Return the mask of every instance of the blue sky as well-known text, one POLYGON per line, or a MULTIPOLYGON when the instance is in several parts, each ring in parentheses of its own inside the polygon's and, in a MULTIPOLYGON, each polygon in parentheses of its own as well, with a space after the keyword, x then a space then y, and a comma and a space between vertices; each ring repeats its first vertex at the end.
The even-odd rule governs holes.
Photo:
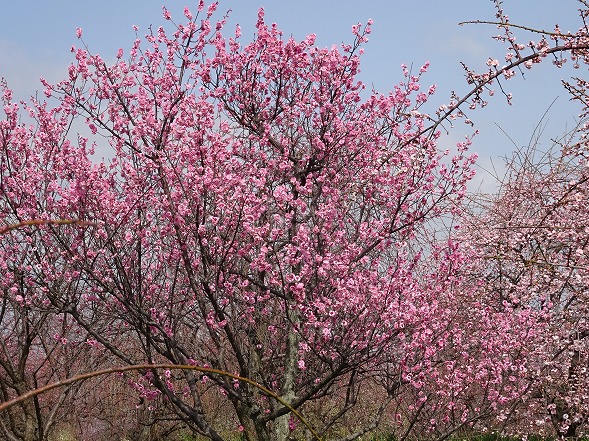
MULTIPOLYGON (((381 91, 387 91, 401 80, 400 64, 419 66, 430 60, 431 66, 423 85, 436 84, 439 90, 431 103, 437 105, 447 102, 452 89, 459 94, 468 91, 460 62, 481 69, 489 56, 501 60, 506 50, 490 37, 499 32, 494 26, 480 25, 457 26, 460 21, 476 19, 493 20, 495 11, 491 0, 423 0, 419 1, 379 0, 350 1, 346 0, 220 0, 219 13, 231 9, 229 32, 237 22, 242 26, 244 37, 252 37, 258 7, 265 6, 267 22, 276 22, 285 34, 300 39, 310 33, 317 33, 317 45, 326 46, 351 41, 351 25, 374 19, 373 31, 363 57, 361 79, 381 91)), ((161 7, 163 3, 180 21, 183 6, 187 5, 196 11, 196 2, 187 0, 102 0, 98 2, 83 0, 29 0, 25 2, 3 2, 3 22, 0 28, 0 75, 6 78, 18 97, 26 98, 40 88, 38 77, 43 76, 53 82, 65 77, 71 59, 70 46, 79 43, 75 35, 75 27, 84 29, 84 39, 91 51, 113 59, 119 47, 127 50, 134 38, 133 25, 140 26, 140 35, 151 24, 158 25, 163 23, 161 7)), ((509 106, 498 92, 487 108, 470 114, 480 132, 472 149, 480 153, 480 165, 489 169, 491 159, 498 166, 501 162, 500 157, 511 153, 514 146, 501 130, 505 131, 519 147, 527 144, 535 126, 553 101, 558 99, 550 111, 542 142, 549 146, 551 138, 557 137, 574 125, 579 108, 570 101, 559 80, 583 73, 567 68, 559 70, 548 64, 526 73, 526 79, 519 78, 505 84, 505 88, 514 94, 513 106, 509 106)), ((504 7, 513 22, 549 29, 557 22, 565 30, 575 31, 578 26, 577 1, 504 0, 504 7)), ((449 147, 473 130, 460 123, 441 142, 449 147)), ((479 177, 491 182, 482 171, 479 177)))

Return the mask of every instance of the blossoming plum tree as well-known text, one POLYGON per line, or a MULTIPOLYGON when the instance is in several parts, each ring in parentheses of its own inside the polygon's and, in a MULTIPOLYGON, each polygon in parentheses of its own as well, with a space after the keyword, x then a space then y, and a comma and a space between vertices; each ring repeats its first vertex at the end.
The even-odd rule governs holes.
MULTIPOLYGON (((465 234, 463 241, 477 249, 481 265, 477 274, 483 279, 483 292, 492 293, 509 308, 516 310, 535 309, 542 318, 543 337, 530 343, 529 392, 521 413, 524 419, 535 424, 535 430, 550 433, 544 426, 553 427, 553 434, 564 437, 578 436, 586 431, 587 411, 587 391, 586 268, 587 236, 586 231, 587 167, 587 83, 582 77, 562 82, 572 98, 582 105, 581 124, 546 153, 534 144, 526 150, 518 151, 509 163, 499 194, 490 199, 478 198, 484 212, 464 220, 465 234)), ((505 60, 512 65, 514 61, 529 69, 547 59, 560 68, 569 62, 575 70, 587 64, 588 39, 586 21, 589 11, 587 3, 581 0, 579 12, 582 24, 578 32, 563 32, 558 25, 551 32, 512 24, 503 10, 501 1, 497 1, 497 22, 476 22, 495 24, 504 34, 495 38, 509 45, 505 60), (539 36, 539 42, 518 43, 516 37, 518 29, 539 36)), ((469 81, 484 87, 502 77, 510 80, 517 72, 498 65, 498 61, 489 59, 489 73, 479 74, 466 70, 469 81)), ((483 102, 478 94, 476 100, 483 102)))
MULTIPOLYGON (((534 147, 526 151, 521 151, 510 161, 508 173, 497 196, 484 204, 484 212, 465 222, 466 242, 470 242, 480 253, 479 257, 485 264, 478 270, 485 280, 483 290, 493 294, 497 299, 515 310, 535 309, 542 318, 543 336, 528 348, 533 355, 529 375, 530 387, 527 417, 541 428, 548 423, 558 436, 573 437, 585 430, 588 412, 586 391, 588 386, 587 307, 587 256, 589 241, 587 233, 587 161, 574 155, 553 150, 543 154, 534 147)), ((571 138, 564 145, 572 145, 571 138)))
MULTIPOLYGON (((54 218, 88 220, 96 225, 74 229, 43 225, 26 235, 34 237, 35 249, 18 248, 4 253, 5 266, 25 270, 31 289, 18 294, 27 301, 32 296, 75 319, 81 338, 97 343, 126 363, 162 361, 207 365, 248 377, 276 391, 295 408, 326 395, 345 377, 351 392, 398 342, 400 313, 410 327, 420 316, 407 313, 423 301, 423 294, 412 277, 417 255, 408 246, 426 222, 448 212, 459 200, 472 173, 465 146, 445 165, 431 133, 423 134, 424 119, 417 111, 433 91, 420 92, 419 77, 405 70, 405 81, 388 94, 368 93, 356 78, 361 48, 371 27, 354 26, 355 43, 331 50, 315 48, 313 35, 301 42, 283 38, 276 27, 265 24, 260 10, 255 41, 244 46, 239 43, 239 30, 227 42, 220 33, 223 23, 211 24, 215 4, 205 11, 200 3, 198 20, 186 9, 187 24, 178 24, 170 37, 162 27, 147 36, 148 48, 137 39, 126 62, 121 56, 112 67, 83 48, 74 49, 76 63, 70 67, 68 79, 55 85, 45 84, 45 94, 60 101, 55 109, 35 100, 26 110, 37 123, 32 129, 19 122, 17 107, 4 87, 6 121, 2 121, 2 216, 5 223, 54 218), (70 122, 78 117, 86 121, 95 141, 79 136, 77 145, 68 139, 70 122), (91 158, 92 149, 106 142, 112 147, 111 160, 95 163, 91 158)), ((148 373, 139 386, 146 396, 163 394, 192 429, 213 439, 220 439, 202 406, 200 381, 216 382, 234 408, 235 417, 249 439, 286 438, 289 430, 288 408, 268 400, 247 384, 235 383, 223 377, 199 378, 188 372, 175 377, 148 373)), ((7 275, 2 283, 10 294, 17 282, 7 275)), ((351 406, 343 402, 340 417, 351 406)))
MULTIPOLYGON (((5 226, 36 218, 40 223, 2 236, 2 296, 8 301, 68 317, 67 343, 100 348, 112 359, 130 365, 161 362, 207 366, 248 378, 275 392, 293 408, 303 411, 328 402, 331 410, 313 421, 321 433, 336 431, 338 422, 364 407, 373 411, 372 422, 359 415, 357 427, 345 436, 350 440, 375 427, 390 404, 398 410, 401 439, 416 431, 444 438, 458 429, 472 425, 521 397, 526 387, 514 374, 527 355, 520 343, 533 331, 531 308, 517 312, 489 307, 472 295, 480 285, 462 282, 466 257, 453 241, 445 245, 428 243, 428 228, 443 217, 458 212, 476 156, 467 154, 470 139, 458 145, 456 152, 439 152, 437 127, 469 100, 476 106, 485 87, 520 65, 544 55, 581 48, 585 43, 547 49, 528 57, 519 54, 504 69, 491 62, 489 74, 468 76, 474 91, 442 108, 436 122, 420 111, 435 89, 422 90, 420 80, 428 65, 415 74, 404 67, 404 80, 387 94, 367 90, 357 78, 361 53, 372 24, 353 26, 353 44, 330 49, 316 48, 313 34, 301 42, 284 38, 275 25, 267 25, 260 9, 254 41, 242 44, 238 27, 231 39, 222 36, 225 19, 213 23, 216 3, 207 8, 201 0, 195 15, 186 7, 184 24, 171 22, 170 30, 160 27, 134 42, 126 60, 122 49, 111 66, 84 46, 72 49, 75 57, 67 79, 54 85, 43 81, 48 102, 14 103, 8 86, 2 84, 5 118, 0 124, 0 217, 5 226), (72 121, 86 122, 87 134, 72 139, 72 121), (83 225, 61 226, 47 221, 54 219, 78 220, 83 225), (106 159, 95 160, 94 149, 110 149, 106 159), (28 126, 19 118, 22 110, 34 123, 28 126)), ((226 419, 249 440, 285 440, 296 427, 288 406, 270 399, 251 384, 220 375, 197 375, 192 371, 144 371, 131 383, 146 400, 162 399, 193 432, 222 441, 222 430, 208 404, 213 398, 226 401, 226 419)))

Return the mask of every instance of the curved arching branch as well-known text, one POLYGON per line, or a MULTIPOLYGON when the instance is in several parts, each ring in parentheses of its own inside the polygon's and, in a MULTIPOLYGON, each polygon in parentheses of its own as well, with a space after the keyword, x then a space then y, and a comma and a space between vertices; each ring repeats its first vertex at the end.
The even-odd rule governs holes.
POLYGON ((0 235, 5 234, 13 230, 27 226, 50 225, 67 225, 90 226, 96 226, 96 224, 92 222, 85 221, 72 219, 34 219, 21 222, 14 224, 7 225, 0 228, 0 235))
POLYGON ((481 92, 485 86, 489 85, 506 72, 511 70, 529 61, 533 61, 551 54, 555 54, 565 52, 569 52, 577 50, 589 50, 589 44, 581 44, 579 45, 561 45, 550 48, 541 53, 538 52, 524 56, 500 68, 497 68, 494 72, 490 72, 485 78, 476 83, 474 87, 465 95, 457 101, 454 105, 450 107, 436 120, 430 125, 426 127, 422 130, 413 138, 409 142, 416 140, 421 136, 427 133, 435 133, 438 126, 448 120, 448 118, 472 97, 481 92))
POLYGON ((25 393, 13 399, 0 404, 0 413, 18 404, 31 398, 49 391, 55 389, 92 378, 105 375, 130 371, 135 371, 159 369, 180 370, 191 370, 204 373, 222 375, 236 380, 245 382, 258 389, 265 394, 273 398, 292 412, 309 430, 317 441, 322 441, 318 434, 299 412, 275 393, 251 379, 217 369, 188 365, 160 364, 140 364, 134 365, 115 367, 81 374, 53 383, 43 386, 25 393))

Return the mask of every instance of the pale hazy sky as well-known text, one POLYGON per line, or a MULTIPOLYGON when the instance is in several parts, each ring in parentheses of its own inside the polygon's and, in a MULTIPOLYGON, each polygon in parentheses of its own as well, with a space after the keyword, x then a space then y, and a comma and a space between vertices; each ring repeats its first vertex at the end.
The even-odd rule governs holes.
MULTIPOLYGON (((267 22, 276 22, 285 35, 300 39, 310 33, 317 33, 317 44, 323 46, 351 41, 351 25, 371 18, 375 21, 362 63, 361 80, 385 93, 403 78, 399 67, 402 63, 419 67, 427 60, 432 64, 423 85, 437 84, 438 90, 431 103, 437 105, 447 102, 451 90, 461 94, 468 90, 459 62, 481 69, 489 56, 503 61, 504 48, 490 37, 499 33, 495 27, 482 25, 457 26, 460 21, 476 19, 493 20, 495 12, 492 0, 424 0, 420 1, 378 0, 351 1, 347 0, 221 0, 218 11, 221 16, 228 8, 232 10, 227 31, 231 32, 236 22, 242 26, 244 38, 251 38, 259 6, 265 6, 267 22)), ((135 37, 132 25, 140 26, 140 34, 146 32, 149 24, 159 25, 163 23, 161 7, 163 3, 181 22, 183 6, 187 5, 196 11, 196 1, 182 0, 102 0, 98 2, 82 0, 37 0, 17 1, 1 0, 3 20, 0 29, 0 75, 6 78, 18 97, 26 98, 40 88, 38 79, 41 75, 53 82, 65 77, 72 58, 69 47, 80 44, 75 35, 75 27, 84 29, 84 39, 93 53, 99 53, 106 59, 113 58, 119 48, 128 49, 135 37)), ((510 81, 503 86, 514 95, 513 106, 508 106, 499 92, 492 100, 488 108, 469 114, 481 132, 472 149, 479 152, 482 166, 488 166, 491 159, 499 165, 501 155, 508 155, 513 149, 511 142, 497 126, 501 127, 520 146, 527 144, 535 126, 554 99, 559 97, 548 115, 548 123, 543 140, 547 145, 575 123, 579 108, 568 101, 568 95, 560 85, 560 80, 585 73, 567 68, 559 70, 548 64, 526 73, 526 78, 510 81)), ((513 22, 549 29, 557 22, 563 30, 575 31, 578 25, 576 0, 504 0, 504 7, 513 22)), ((460 123, 443 142, 450 146, 472 130, 460 123)))

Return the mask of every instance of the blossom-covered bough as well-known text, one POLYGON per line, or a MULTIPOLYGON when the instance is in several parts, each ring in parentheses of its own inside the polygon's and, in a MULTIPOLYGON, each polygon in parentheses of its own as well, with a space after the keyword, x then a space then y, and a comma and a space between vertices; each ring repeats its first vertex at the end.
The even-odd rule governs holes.
MULTIPOLYGON (((402 438, 423 437, 443 439, 460 430, 495 429, 497 419, 507 419, 531 386, 524 373, 530 342, 542 339, 535 308, 508 308, 488 293, 479 296, 481 284, 471 274, 471 251, 455 241, 432 242, 430 227, 444 217, 459 215, 476 156, 468 153, 469 138, 450 153, 437 145, 440 124, 461 113, 464 103, 481 104, 483 90, 521 65, 550 54, 572 53, 576 58, 586 43, 559 44, 527 55, 507 37, 515 53, 506 68, 491 62, 488 73, 467 75, 473 91, 443 107, 435 121, 422 111, 435 88, 423 91, 419 81, 427 66, 415 75, 405 68, 403 81, 387 94, 367 90, 357 78, 361 52, 372 24, 353 26, 353 44, 330 49, 316 48, 313 34, 300 42, 287 38, 259 12, 254 40, 243 44, 239 27, 230 39, 222 35, 225 19, 213 22, 216 4, 207 7, 200 1, 197 15, 185 8, 185 23, 175 23, 166 9, 163 16, 172 25, 153 30, 110 65, 84 47, 72 48, 75 58, 66 80, 53 85, 43 81, 48 102, 14 103, 8 86, 2 85, 5 119, 0 122, 0 217, 5 230, 1 236, 2 294, 8 318, 21 309, 49 315, 63 325, 52 327, 53 337, 65 354, 84 347, 86 356, 72 358, 73 374, 140 367, 140 376, 125 374, 123 383, 109 388, 134 393, 154 416, 148 424, 158 424, 157 414, 211 440, 222 440, 240 431, 247 440, 285 440, 306 430, 290 412, 295 408, 322 437, 352 439, 378 427, 402 438), (71 125, 74 120, 86 122, 89 134, 72 142, 71 125), (149 369, 144 366, 191 365, 196 369, 149 369), (109 150, 108 159, 95 160, 94 149, 109 150), (21 110, 34 122, 31 126, 20 121, 21 110)), ((20 334, 6 331, 0 360, 3 402, 41 385, 17 389, 4 377, 20 334)), ((15 405, 0 427, 4 434, 17 439, 22 433, 15 405)), ((29 418, 28 433, 42 438, 38 419, 29 418)), ((36 415, 42 415, 52 403, 37 402, 36 415)), ((37 340, 41 356, 48 346, 37 340)))

